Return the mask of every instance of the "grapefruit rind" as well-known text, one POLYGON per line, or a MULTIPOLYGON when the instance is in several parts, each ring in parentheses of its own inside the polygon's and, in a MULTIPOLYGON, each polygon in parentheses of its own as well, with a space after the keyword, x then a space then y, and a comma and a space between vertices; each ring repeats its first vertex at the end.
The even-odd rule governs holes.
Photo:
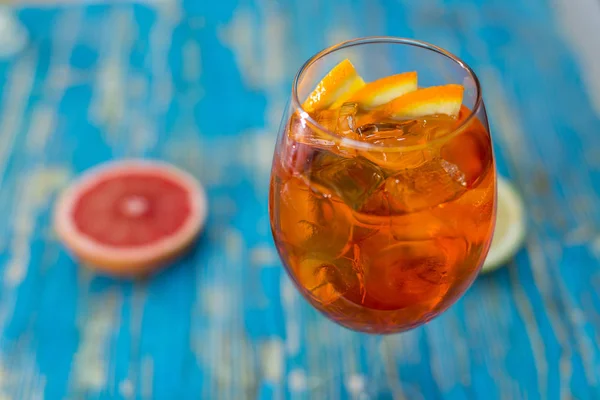
POLYGON ((164 162, 144 160, 126 160, 106 163, 88 170, 81 175, 77 181, 65 190, 56 204, 54 214, 54 226, 57 233, 67 248, 86 264, 107 274, 123 277, 133 277, 148 274, 179 256, 195 241, 205 222, 207 214, 207 201, 205 191, 190 174, 164 162), (188 191, 190 213, 183 225, 175 234, 144 245, 127 248, 118 248, 98 242, 79 230, 73 220, 74 207, 81 194, 92 188, 101 181, 122 175, 127 175, 133 172, 139 172, 163 177, 180 185, 188 191))
POLYGON ((462 104, 464 89, 463 85, 453 84, 429 87, 410 92, 393 100, 384 106, 384 113, 395 119, 407 119, 418 118, 433 115, 445 114, 454 117, 458 117, 462 104))
POLYGON ((351 94, 366 84, 358 74, 352 63, 347 58, 334 67, 317 85, 302 106, 305 111, 310 112, 319 109, 328 108, 339 100, 343 101, 343 97, 351 94))
POLYGON ((361 108, 369 109, 376 108, 406 94, 414 91, 418 89, 418 79, 417 72, 408 72, 389 76, 368 83, 354 93, 345 101, 358 103, 361 108))

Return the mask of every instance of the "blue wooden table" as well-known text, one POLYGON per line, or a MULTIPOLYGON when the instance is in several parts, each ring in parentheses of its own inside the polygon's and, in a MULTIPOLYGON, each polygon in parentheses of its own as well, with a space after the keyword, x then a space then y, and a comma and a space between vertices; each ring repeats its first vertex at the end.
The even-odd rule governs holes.
POLYGON ((600 56, 600 4, 594 0, 420 0, 276 0, 166 1, 149 4, 133 3, 23 6, 16 13, 27 33, 26 48, 0 63, 0 399, 279 399, 359 399, 360 384, 373 373, 380 376, 379 399, 600 399, 600 56), (499 171, 514 180, 528 207, 529 232, 525 247, 506 268, 479 278, 463 299, 437 320, 413 331, 379 340, 342 329, 318 315, 299 296, 283 272, 273 247, 267 216, 268 177, 275 135, 295 71, 307 57, 326 46, 352 37, 381 34, 412 37, 438 44, 465 59, 480 74, 492 127, 499 171), (105 160, 135 156, 161 158, 189 170, 207 186, 211 214, 200 245, 178 264, 146 282, 125 282, 95 275, 70 258, 51 228, 51 208, 58 192, 78 173, 105 160))

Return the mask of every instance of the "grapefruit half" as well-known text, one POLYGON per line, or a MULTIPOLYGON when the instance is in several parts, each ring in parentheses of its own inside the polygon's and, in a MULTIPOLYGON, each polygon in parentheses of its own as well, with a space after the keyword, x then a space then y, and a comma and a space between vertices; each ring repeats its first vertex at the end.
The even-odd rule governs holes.
POLYGON ((150 273, 181 255, 196 239, 205 221, 207 212, 207 202, 204 190, 191 175, 171 165, 162 162, 143 160, 127 160, 106 163, 87 171, 62 194, 56 205, 54 217, 55 229, 67 248, 87 264, 111 275, 131 277, 150 273))

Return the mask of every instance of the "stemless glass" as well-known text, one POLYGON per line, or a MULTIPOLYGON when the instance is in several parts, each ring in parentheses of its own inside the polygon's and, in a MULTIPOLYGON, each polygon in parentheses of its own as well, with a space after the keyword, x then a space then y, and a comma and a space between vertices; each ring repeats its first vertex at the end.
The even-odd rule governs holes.
POLYGON ((457 57, 436 46, 414 40, 388 37, 372 37, 347 41, 318 53, 304 64, 294 79, 290 103, 284 115, 276 145, 271 177, 269 207, 272 231, 280 257, 297 288, 312 305, 330 319, 352 330, 379 334, 401 332, 424 324, 447 309, 463 294, 476 277, 489 249, 495 221, 496 199, 496 176, 490 135, 479 82, 473 71, 457 57), (463 84, 464 93, 462 109, 452 129, 441 134, 425 124, 422 134, 372 142, 364 141, 356 135, 344 135, 322 122, 327 114, 302 109, 302 103, 330 68, 348 58, 367 81, 408 71, 417 71, 420 87, 448 84, 463 84))

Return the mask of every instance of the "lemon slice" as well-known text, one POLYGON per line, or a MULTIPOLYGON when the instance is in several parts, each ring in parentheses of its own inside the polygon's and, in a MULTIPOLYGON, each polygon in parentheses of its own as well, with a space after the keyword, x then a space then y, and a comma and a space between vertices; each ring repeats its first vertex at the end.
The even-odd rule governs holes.
POLYGON ((495 270, 509 261, 521 247, 525 239, 526 229, 525 215, 523 202, 520 196, 514 188, 505 178, 498 177, 498 194, 497 219, 491 247, 483 266, 481 272, 486 273, 495 270))
POLYGON ((464 86, 455 84, 449 84, 442 86, 436 86, 419 89, 405 94, 393 100, 384 106, 384 113, 395 119, 407 119, 418 118, 430 115, 442 114, 457 117, 460 111, 463 98, 464 86))

